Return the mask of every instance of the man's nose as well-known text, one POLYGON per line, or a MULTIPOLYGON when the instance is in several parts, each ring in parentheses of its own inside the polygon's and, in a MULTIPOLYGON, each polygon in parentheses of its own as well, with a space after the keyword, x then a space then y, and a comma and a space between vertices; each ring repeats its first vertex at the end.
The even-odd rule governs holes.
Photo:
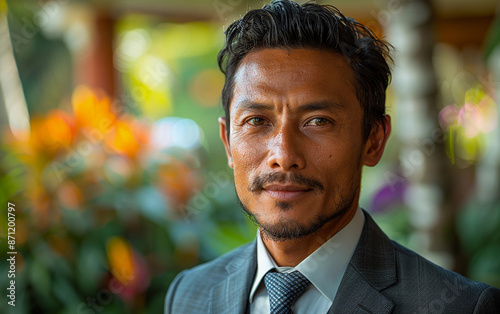
POLYGON ((282 125, 275 133, 268 143, 269 149, 268 165, 273 169, 284 171, 296 170, 300 170, 304 168, 306 163, 304 153, 306 148, 302 142, 299 130, 295 130, 293 126, 287 125, 282 125))

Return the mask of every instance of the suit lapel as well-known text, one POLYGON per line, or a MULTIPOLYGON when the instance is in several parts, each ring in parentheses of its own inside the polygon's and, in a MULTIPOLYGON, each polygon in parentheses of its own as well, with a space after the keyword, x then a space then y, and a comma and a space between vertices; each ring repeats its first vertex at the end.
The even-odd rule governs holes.
POLYGON ((239 257, 226 266, 227 275, 227 279, 212 288, 210 296, 209 313, 229 313, 246 313, 249 299, 250 290, 254 279, 256 268, 256 242, 254 241, 239 257))
POLYGON ((332 306, 329 313, 390 313, 394 307, 393 303, 380 292, 390 286, 396 283, 397 279, 395 250, 392 243, 382 231, 378 227, 372 219, 369 214, 365 212, 365 222, 361 236, 358 244, 349 263, 332 306))
POLYGON ((358 273, 354 267, 348 265, 348 267, 342 281, 333 304, 328 313, 382 313, 390 313, 393 307, 393 303, 368 283, 362 275, 358 273))

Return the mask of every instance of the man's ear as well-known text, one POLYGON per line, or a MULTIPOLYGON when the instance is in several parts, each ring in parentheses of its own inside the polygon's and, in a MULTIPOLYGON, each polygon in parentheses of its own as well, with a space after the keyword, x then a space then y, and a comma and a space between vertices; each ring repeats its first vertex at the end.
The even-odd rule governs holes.
POLYGON ((230 148, 227 130, 226 127, 226 118, 222 117, 218 117, 219 127, 219 135, 224 145, 226 153, 228 160, 228 164, 230 168, 233 168, 233 161, 231 153, 230 148))
POLYGON ((384 125, 380 124, 373 127, 369 136, 365 144, 364 153, 363 164, 369 166, 375 166, 380 160, 384 150, 386 143, 391 131, 391 117, 385 114, 383 124, 384 125))

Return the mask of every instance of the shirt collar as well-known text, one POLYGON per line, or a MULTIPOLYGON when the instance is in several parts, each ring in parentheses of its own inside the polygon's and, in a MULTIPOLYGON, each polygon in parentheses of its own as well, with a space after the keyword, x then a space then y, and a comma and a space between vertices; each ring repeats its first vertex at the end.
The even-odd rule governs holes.
POLYGON ((359 207, 351 221, 342 229, 306 258, 298 265, 294 268, 290 267, 278 267, 262 241, 259 230, 257 233, 257 269, 255 278, 250 293, 249 299, 251 304, 253 301, 253 297, 263 278, 268 271, 274 268, 281 272, 296 270, 300 271, 322 294, 332 302, 333 301, 348 263, 356 247, 361 234, 365 219, 362 211, 359 207))

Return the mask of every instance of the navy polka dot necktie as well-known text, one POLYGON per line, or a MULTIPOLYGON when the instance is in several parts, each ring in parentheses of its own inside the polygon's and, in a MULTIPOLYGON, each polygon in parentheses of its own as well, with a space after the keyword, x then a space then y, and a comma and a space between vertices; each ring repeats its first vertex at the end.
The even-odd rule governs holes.
POLYGON ((291 306, 304 290, 309 286, 310 282, 305 276, 298 271, 293 271, 295 272, 287 273, 269 272, 265 275, 264 282, 269 295, 271 314, 288 314, 292 313, 291 306))

